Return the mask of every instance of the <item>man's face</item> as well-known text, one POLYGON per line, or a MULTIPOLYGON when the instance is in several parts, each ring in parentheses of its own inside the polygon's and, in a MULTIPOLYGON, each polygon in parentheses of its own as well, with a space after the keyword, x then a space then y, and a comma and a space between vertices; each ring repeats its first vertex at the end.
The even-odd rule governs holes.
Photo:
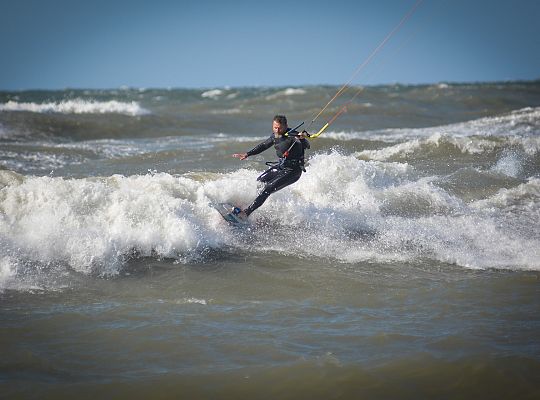
POLYGON ((272 128, 274 135, 281 135, 285 133, 287 129, 287 125, 285 124, 280 124, 279 122, 273 121, 272 128))

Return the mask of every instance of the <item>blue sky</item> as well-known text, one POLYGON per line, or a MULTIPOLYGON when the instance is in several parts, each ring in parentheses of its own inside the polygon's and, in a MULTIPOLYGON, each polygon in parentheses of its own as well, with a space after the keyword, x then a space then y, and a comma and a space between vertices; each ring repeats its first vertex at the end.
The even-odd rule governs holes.
MULTIPOLYGON (((154 1, 0 0, 0 89, 11 90, 26 89, 144 87, 292 86, 308 84, 343 84, 414 4, 416 0, 343 1, 339 0, 311 1, 154 1)), ((375 58, 354 80, 355 84, 454 82, 540 79, 540 0, 424 0, 415 13, 375 58)))

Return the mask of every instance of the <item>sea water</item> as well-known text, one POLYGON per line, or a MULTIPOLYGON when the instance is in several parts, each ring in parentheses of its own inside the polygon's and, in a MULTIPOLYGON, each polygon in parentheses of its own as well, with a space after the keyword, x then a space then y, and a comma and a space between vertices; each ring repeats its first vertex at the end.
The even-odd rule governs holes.
POLYGON ((339 398, 539 398, 540 362, 540 83, 534 82, 470 84, 400 85, 366 87, 353 102, 347 103, 358 88, 351 89, 308 129, 313 133, 345 104, 347 111, 319 138, 311 140, 305 172, 297 183, 274 194, 250 218, 250 225, 240 228, 228 225, 209 204, 223 201, 246 207, 257 194, 256 178, 276 156, 272 149, 241 162, 230 154, 247 151, 270 135, 273 114, 287 114, 291 126, 310 121, 339 88, 328 86, 265 88, 141 89, 0 92, 0 390, 4 398, 339 398))

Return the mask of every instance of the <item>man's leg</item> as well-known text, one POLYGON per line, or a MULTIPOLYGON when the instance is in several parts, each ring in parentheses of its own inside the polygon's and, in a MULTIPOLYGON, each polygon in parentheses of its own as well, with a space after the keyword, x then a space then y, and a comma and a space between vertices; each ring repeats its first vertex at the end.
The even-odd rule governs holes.
POLYGON ((255 210, 261 206, 272 193, 277 191, 295 182, 301 177, 302 171, 300 170, 280 170, 276 176, 272 180, 266 184, 263 191, 259 194, 248 208, 244 210, 245 214, 248 216, 255 210))

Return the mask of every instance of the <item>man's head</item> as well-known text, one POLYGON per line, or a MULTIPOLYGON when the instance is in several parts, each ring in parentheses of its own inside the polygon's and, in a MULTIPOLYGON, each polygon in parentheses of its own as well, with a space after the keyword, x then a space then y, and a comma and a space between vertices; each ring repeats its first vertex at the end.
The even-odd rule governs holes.
POLYGON ((281 135, 285 133, 287 131, 288 127, 287 122, 287 118, 283 115, 277 115, 273 118, 272 129, 274 135, 281 135))

